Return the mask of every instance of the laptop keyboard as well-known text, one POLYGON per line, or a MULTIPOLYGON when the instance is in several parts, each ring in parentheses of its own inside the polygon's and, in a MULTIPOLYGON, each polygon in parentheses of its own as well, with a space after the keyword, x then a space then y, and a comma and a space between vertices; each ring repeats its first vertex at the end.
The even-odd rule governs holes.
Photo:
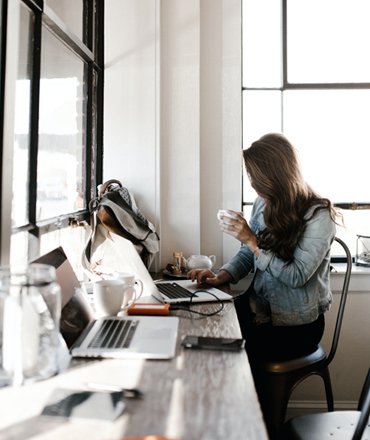
POLYGON ((176 283, 156 283, 158 290, 169 298, 172 299, 186 298, 197 297, 197 295, 184 288, 178 284, 176 283))
POLYGON ((123 320, 117 319, 107 319, 103 321, 103 322, 101 327, 90 343, 88 347, 95 348, 128 348, 131 342, 138 325, 138 321, 131 320, 127 319, 123 320))

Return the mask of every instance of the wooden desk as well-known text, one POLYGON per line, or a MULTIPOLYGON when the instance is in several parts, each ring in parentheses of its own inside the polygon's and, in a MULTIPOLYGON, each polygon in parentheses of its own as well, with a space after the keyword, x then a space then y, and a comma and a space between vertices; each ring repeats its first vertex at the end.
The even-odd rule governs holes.
MULTIPOLYGON (((180 347, 180 341, 185 334, 195 334, 211 336, 241 337, 233 304, 227 303, 221 315, 204 318, 180 319, 179 335, 176 358, 169 361, 113 360, 75 362, 67 372, 45 381, 23 387, 0 389, 0 440, 63 439, 109 440, 154 434, 181 440, 263 440, 267 437, 248 362, 245 352, 235 353, 187 350, 180 347), (144 398, 127 400, 126 412, 114 423, 95 420, 74 420, 67 423, 55 422, 38 416, 52 390, 58 387, 84 389, 87 381, 115 384, 125 387, 139 387, 144 393, 144 398)), ((201 311, 212 310, 219 305, 201 305, 201 311)), ((183 317, 187 312, 175 312, 183 317)))

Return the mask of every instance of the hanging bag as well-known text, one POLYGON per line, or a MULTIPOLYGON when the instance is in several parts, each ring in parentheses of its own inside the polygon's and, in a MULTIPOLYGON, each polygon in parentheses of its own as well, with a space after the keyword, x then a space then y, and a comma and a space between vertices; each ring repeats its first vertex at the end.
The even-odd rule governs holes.
POLYGON ((99 273, 99 267, 104 265, 102 248, 107 245, 106 240, 113 242, 112 238, 115 234, 131 242, 137 251, 146 267, 149 268, 159 250, 159 237, 155 230, 154 224, 150 223, 138 207, 132 194, 127 188, 123 187, 120 180, 112 179, 107 181, 98 188, 98 196, 89 202, 91 232, 83 251, 82 262, 83 268, 92 274, 99 273))

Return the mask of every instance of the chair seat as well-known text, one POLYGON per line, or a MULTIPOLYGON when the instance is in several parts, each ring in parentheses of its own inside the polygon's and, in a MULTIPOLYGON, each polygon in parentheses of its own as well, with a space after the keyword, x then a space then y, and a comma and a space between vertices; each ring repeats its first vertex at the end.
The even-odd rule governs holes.
POLYGON ((319 364, 323 361, 326 361, 327 356, 325 351, 320 344, 317 349, 313 353, 290 360, 282 361, 273 361, 265 362, 261 363, 262 369, 268 372, 275 373, 288 373, 292 371, 295 371, 309 367, 312 369, 312 365, 319 364))
MULTIPOLYGON (((351 440, 359 418, 361 413, 358 411, 337 411, 335 412, 328 412, 315 414, 311 414, 294 418, 288 421, 285 426, 285 433, 284 437, 288 440, 323 440, 327 439, 340 440, 351 440)), ((368 426, 365 430, 363 437, 363 439, 370 439, 370 427, 368 426)))

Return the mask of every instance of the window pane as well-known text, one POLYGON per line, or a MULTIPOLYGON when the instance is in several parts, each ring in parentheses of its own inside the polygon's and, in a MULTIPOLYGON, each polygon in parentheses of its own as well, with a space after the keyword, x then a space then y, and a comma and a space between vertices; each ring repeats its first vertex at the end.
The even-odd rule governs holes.
POLYGON ((14 157, 13 168, 13 195, 12 218, 12 227, 18 227, 28 223, 28 201, 29 197, 28 188, 29 164, 30 128, 30 96, 32 61, 32 49, 30 36, 33 28, 33 15, 29 9, 22 5, 20 12, 20 29, 19 42, 18 71, 16 85, 15 120, 14 157))
MULTIPOLYGON (((268 132, 281 132, 281 91, 243 91, 243 149, 249 148, 250 144, 268 132)), ((248 201, 252 201, 256 197, 256 193, 249 184, 249 180, 246 174, 244 166, 243 167, 243 200, 248 201)))
POLYGON ((246 202, 250 203, 254 201, 257 196, 257 194, 250 184, 250 182, 245 169, 244 162, 243 163, 243 201, 246 202))
POLYGON ((83 0, 45 0, 45 2, 71 30, 75 34, 82 40, 83 18, 83 0))
POLYGON ((243 148, 247 148, 251 143, 263 135, 269 132, 281 132, 281 91, 243 91, 243 148))
POLYGON ((84 65, 82 61, 70 51, 43 26, 42 48, 43 52, 41 64, 39 135, 38 174, 37 205, 37 220, 45 219, 77 210, 83 208, 83 191, 84 165, 83 158, 84 146, 83 127, 84 117, 83 79, 84 65))
POLYGON ((280 87, 282 83, 281 70, 281 17, 280 2, 275 0, 243 0, 243 85, 246 87, 280 87))
POLYGON ((357 234, 360 234, 370 236, 369 210, 341 210, 344 217, 344 223, 345 227, 339 229, 339 234, 347 244, 351 247, 351 252, 354 256, 356 252, 356 240, 357 234))
POLYGON ((334 202, 370 202, 368 178, 369 167, 367 161, 362 159, 370 152, 370 140, 368 134, 368 121, 370 113, 370 90, 365 90, 297 90, 284 92, 284 132, 287 136, 298 148, 305 178, 314 188, 324 196, 328 197, 334 202))
POLYGON ((288 82, 311 83, 370 82, 370 59, 368 55, 370 48, 370 28, 368 23, 370 12, 370 2, 366 0, 287 0, 287 26, 288 44, 287 48, 288 66, 288 82))
POLYGON ((11 235, 10 258, 10 264, 15 267, 20 266, 26 265, 28 263, 27 259, 28 251, 28 232, 20 232, 11 235))
POLYGON ((62 246, 76 274, 80 280, 83 280, 84 276, 81 260, 82 251, 86 243, 88 231, 83 227, 68 227, 44 234, 40 237, 40 255, 43 255, 59 246, 62 246))

